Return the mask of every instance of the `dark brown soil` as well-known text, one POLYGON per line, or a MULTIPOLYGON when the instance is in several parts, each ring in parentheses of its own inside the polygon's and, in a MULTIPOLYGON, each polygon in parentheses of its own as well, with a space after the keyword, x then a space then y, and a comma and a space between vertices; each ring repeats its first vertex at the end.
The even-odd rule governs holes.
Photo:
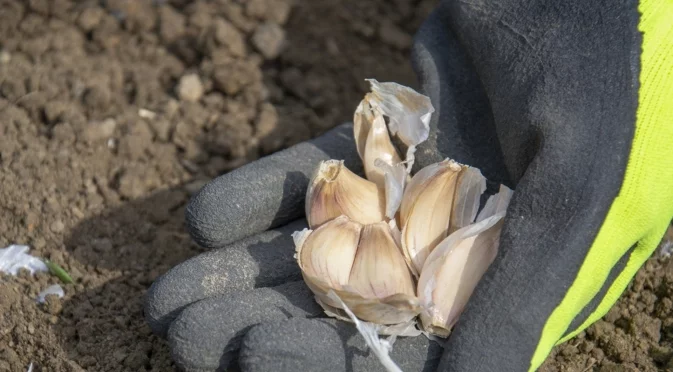
MULTIPOLYGON (((407 57, 412 35, 437 0, 245 0, 118 0, 96 1, 50 0, 0 0, 0 246, 28 244, 33 255, 49 258, 69 271, 76 284, 64 285, 65 298, 49 298, 45 306, 35 303, 36 293, 59 280, 49 274, 0 276, 0 371, 23 371, 33 361, 35 371, 104 371, 173 370, 166 345, 147 328, 142 317, 142 296, 154 279, 174 265, 200 252, 183 229, 183 209, 190 195, 211 178, 270 153, 315 136, 352 117, 352 111, 366 89, 364 79, 370 77, 415 85, 407 57)), ((606 320, 553 353, 545 367, 547 371, 620 370, 655 370, 673 364, 673 292, 673 264, 653 258, 606 320)))

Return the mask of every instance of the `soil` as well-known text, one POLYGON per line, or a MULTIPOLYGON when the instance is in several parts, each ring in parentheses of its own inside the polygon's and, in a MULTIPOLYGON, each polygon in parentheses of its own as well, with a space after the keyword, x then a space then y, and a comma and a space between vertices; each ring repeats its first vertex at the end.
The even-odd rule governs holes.
MULTIPOLYGON (((188 238, 183 226, 183 210, 190 195, 210 179, 256 159, 315 136, 349 119, 366 89, 365 77, 415 86, 408 56, 411 37, 437 0, 210 0, 118 0, 96 1, 50 0, 0 0, 0 247, 16 244, 30 245, 32 255, 48 258, 69 272, 75 283, 64 284, 65 298, 48 297, 45 304, 35 303, 36 294, 59 279, 49 274, 0 275, 0 371, 23 371, 33 362, 34 371, 169 371, 174 369, 165 343, 151 333, 142 316, 142 297, 153 280, 178 263, 203 251, 188 238)), ((673 264, 663 258, 652 258, 611 313, 591 329, 553 352, 544 367, 546 371, 615 371, 673 369, 673 264)))
POLYGON ((657 253, 651 257, 636 275, 621 298, 603 318, 571 340, 555 348, 539 371, 544 372, 582 371, 619 372, 652 371, 673 371, 673 261, 668 256, 673 245, 673 224, 669 229, 657 253))

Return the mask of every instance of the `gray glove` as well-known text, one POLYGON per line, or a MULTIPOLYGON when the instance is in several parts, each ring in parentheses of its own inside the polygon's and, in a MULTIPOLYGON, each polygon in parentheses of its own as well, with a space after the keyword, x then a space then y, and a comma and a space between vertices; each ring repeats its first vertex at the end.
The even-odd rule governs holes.
MULTIPOLYGON (((247 165, 217 179, 204 187, 191 202, 187 211, 187 220, 196 242, 207 247, 221 247, 195 257, 175 267, 155 282, 149 291, 145 309, 148 323, 156 334, 167 336, 175 363, 187 370, 211 370, 224 369, 237 360, 245 371, 291 370, 380 370, 377 359, 367 352, 364 342, 351 324, 330 319, 307 320, 322 316, 323 312, 302 280, 299 268, 293 257, 294 243, 290 234, 307 226, 302 218, 303 200, 310 175, 319 161, 335 158, 344 159, 349 168, 361 173, 361 166, 354 144, 351 125, 343 125, 314 140, 296 146, 247 165), (280 226, 276 229, 265 231, 268 227, 280 226)), ((442 348, 423 337, 398 340, 392 355, 403 369, 422 370, 423 366, 436 367, 442 348)))
MULTIPOLYGON (((492 186, 503 183, 515 190, 501 234, 500 253, 474 292, 445 347, 422 337, 398 339, 390 356, 403 370, 508 371, 528 370, 564 333, 574 331, 595 311, 609 285, 567 313, 573 317, 566 328, 541 340, 541 335, 555 308, 568 293, 620 188, 634 133, 634 113, 637 106, 637 80, 632 70, 637 30, 632 21, 638 18, 636 6, 574 0, 556 6, 512 0, 481 2, 446 0, 426 21, 415 37, 412 60, 424 94, 429 95, 435 109, 429 139, 417 149, 415 169, 448 158, 479 168, 492 186)), ((326 318, 302 280, 290 234, 305 227, 303 218, 305 192, 310 178, 320 160, 343 159, 348 168, 362 175, 351 126, 345 125, 310 141, 244 166, 209 183, 190 202, 185 220, 194 241, 212 250, 178 265, 156 281, 147 294, 145 313, 152 331, 167 338, 175 361, 183 369, 198 371, 223 370, 236 362, 244 371, 374 371, 383 369, 350 324, 326 318)), ((614 261, 608 278, 596 278, 608 284, 620 273, 631 255, 628 251, 614 261)), ((605 269, 605 262, 590 262, 592 268, 605 269)))
MULTIPOLYGON (((354 144, 352 124, 344 124, 315 139, 266 157, 221 176, 205 186, 191 201, 186 211, 186 222, 193 239, 199 244, 212 250, 178 265, 157 280, 147 293, 145 311, 147 322, 155 333, 167 338, 175 364, 186 370, 203 371, 222 370, 237 363, 245 371, 372 371, 384 370, 351 324, 326 318, 303 281, 298 265, 293 257, 295 247, 290 234, 307 226, 303 219, 305 195, 309 180, 320 160, 343 159, 348 168, 362 175, 362 166, 354 144)), ((504 171, 495 138, 482 139, 477 133, 494 129, 483 91, 471 88, 478 85, 476 74, 467 67, 464 56, 448 53, 456 42, 433 36, 442 32, 443 26, 430 18, 419 34, 415 49, 416 70, 420 75, 437 111, 432 120, 430 139, 416 151, 416 165, 420 167, 445 158, 449 153, 436 150, 438 146, 452 149, 450 157, 473 165, 475 157, 487 157, 495 160, 481 162, 483 173, 495 183, 501 182, 504 171), (472 122, 470 128, 447 128, 439 137, 436 124, 440 122, 472 122), (451 80, 457 87, 454 97, 441 92, 451 80), (466 130, 464 139, 452 132, 466 130)), ((398 339, 390 355, 404 371, 435 370, 442 352, 441 345, 422 337, 398 339)))

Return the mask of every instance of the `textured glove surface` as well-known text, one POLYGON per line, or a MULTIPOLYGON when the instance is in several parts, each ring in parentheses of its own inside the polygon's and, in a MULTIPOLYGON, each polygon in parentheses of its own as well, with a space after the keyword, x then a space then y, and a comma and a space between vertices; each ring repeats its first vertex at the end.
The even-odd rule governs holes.
MULTIPOLYGON (((556 342, 569 338, 605 314, 657 245, 673 215, 673 158, 668 154, 673 145, 673 43, 673 4, 669 1, 566 1, 558 4, 541 1, 466 1, 444 0, 435 16, 436 28, 417 45, 418 66, 424 71, 447 71, 431 57, 440 44, 457 46, 451 55, 463 54, 480 80, 492 115, 494 132, 481 132, 485 138, 497 138, 508 178, 517 188, 502 232, 500 254, 474 294, 446 347, 441 370, 470 371, 517 371, 538 368, 556 342), (445 35, 449 42, 442 41, 435 35, 445 35)), ((454 93, 442 80, 425 79, 427 89, 437 102, 454 93)), ((495 179, 503 176, 490 172, 482 151, 470 153, 468 145, 463 160, 485 169, 486 176, 495 179)), ((454 112, 441 112, 436 119, 438 138, 454 112)), ((452 156, 450 148, 438 147, 444 153, 452 156)), ((443 79, 454 79, 448 72, 443 79)))

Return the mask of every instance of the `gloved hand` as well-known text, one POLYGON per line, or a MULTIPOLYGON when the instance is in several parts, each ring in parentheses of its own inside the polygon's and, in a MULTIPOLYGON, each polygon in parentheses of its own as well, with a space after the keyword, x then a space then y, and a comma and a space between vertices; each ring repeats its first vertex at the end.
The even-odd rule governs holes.
MULTIPOLYGON (((673 3, 666 0, 647 0, 624 2, 570 0, 551 4, 542 0, 465 1, 447 0, 427 19, 415 38, 412 59, 424 93, 430 96, 435 108, 430 137, 416 152, 416 168, 448 157, 476 167, 494 184, 502 182, 515 189, 502 232, 499 254, 474 293, 443 349, 424 337, 398 339, 391 355, 403 370, 516 371, 537 369, 557 342, 568 339, 605 314, 655 248, 673 215, 673 124, 673 3)), ((350 324, 322 317, 322 311, 301 279, 290 234, 305 227, 303 205, 308 180, 320 160, 343 159, 350 170, 362 171, 349 126, 340 127, 316 139, 249 164, 210 182, 192 199, 187 211, 187 225, 196 242, 213 250, 176 266, 153 284, 147 296, 145 314, 153 331, 167 337, 176 363, 187 370, 221 370, 236 361, 244 371, 369 371, 382 369, 350 324)))

